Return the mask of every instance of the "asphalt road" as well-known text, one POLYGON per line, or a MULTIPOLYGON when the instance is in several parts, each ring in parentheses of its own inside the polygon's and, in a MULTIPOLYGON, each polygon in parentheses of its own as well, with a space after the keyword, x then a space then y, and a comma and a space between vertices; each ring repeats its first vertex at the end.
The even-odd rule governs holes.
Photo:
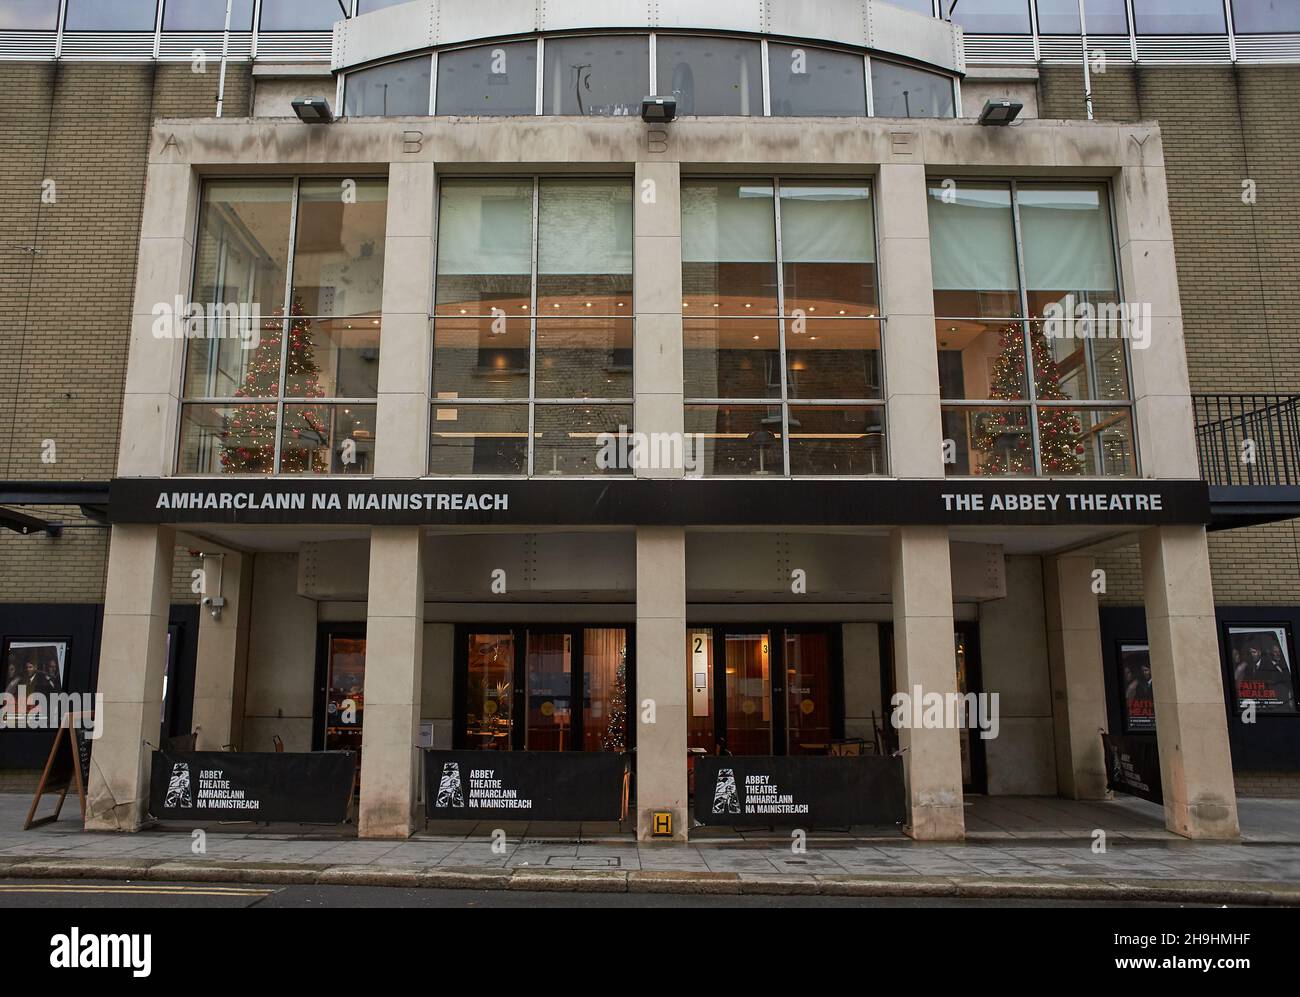
POLYGON ((703 896, 660 894, 578 893, 446 890, 340 886, 265 885, 69 880, 0 880, 0 908, 242 908, 534 908, 555 907, 600 908, 704 908, 737 907, 771 908, 1050 907, 1129 907, 1133 904, 1079 904, 1069 901, 987 901, 970 899, 743 896, 703 896))

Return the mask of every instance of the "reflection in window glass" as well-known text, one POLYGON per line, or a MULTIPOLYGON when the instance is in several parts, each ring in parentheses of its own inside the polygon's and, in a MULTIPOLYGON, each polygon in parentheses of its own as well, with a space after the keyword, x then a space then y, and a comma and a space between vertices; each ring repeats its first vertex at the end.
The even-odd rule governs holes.
POLYGON ((280 473, 355 474, 373 474, 376 406, 355 403, 333 404, 312 403, 285 405, 281 440, 280 473))
POLYGON ((441 52, 438 60, 437 115, 530 115, 536 113, 536 68, 537 46, 534 41, 528 41, 441 52))
POLYGON ((951 79, 941 75, 873 59, 872 64, 873 114, 878 117, 913 118, 941 118, 955 116, 954 90, 951 79))
POLYGON ((538 225, 538 314, 544 316, 631 315, 633 227, 632 186, 625 178, 608 179, 544 180, 539 184, 538 225))
POLYGON ((659 35, 657 39, 657 87, 661 94, 674 94, 677 98, 678 116, 762 115, 763 111, 760 47, 759 42, 732 39, 659 35))
POLYGON ((528 316, 531 307, 533 181, 529 180, 454 180, 442 181, 440 191, 436 310, 438 315, 490 315, 497 308, 507 316, 528 316))
POLYGON ((682 229, 684 316, 703 318, 717 316, 753 317, 777 314, 774 190, 770 181, 688 180, 682 182, 682 229))
POLYGON ((649 92, 649 67, 648 40, 647 36, 596 36, 584 38, 548 38, 545 47, 545 88, 544 109, 546 114, 613 116, 639 115, 642 98, 649 92))
POLYGON ((883 397, 881 377, 880 329, 878 320, 812 320, 787 321, 786 352, 788 396, 792 399, 855 399, 883 397))
POLYGON ((435 321, 433 389, 436 397, 448 399, 490 399, 527 398, 529 391, 531 321, 528 317, 504 319, 489 316, 467 317, 439 317, 435 321))
POLYGON ((1021 313, 1015 241, 1009 186, 962 183, 931 186, 929 194, 929 216, 936 315, 941 317, 982 318, 1018 317, 1021 313))
POLYGON ((1044 476, 1054 477, 1067 476, 1116 477, 1133 476, 1136 467, 1131 418, 1129 409, 1070 408, 1055 406, 1041 406, 1039 410, 1039 457, 1044 476))
POLYGON ((722 317, 701 319, 683 318, 683 337, 686 396, 703 399, 750 399, 773 398, 779 401, 781 392, 780 337, 779 323, 773 319, 751 319, 722 317))
POLYGON ((685 430, 687 434, 700 434, 702 455, 697 457, 701 473, 706 476, 782 475, 783 469, 781 406, 707 405, 688 405, 685 409, 685 430))
POLYGON ((59 10, 59 0, 6 0, 0 7, 0 30, 56 30, 59 10))
POLYGON ((209 475, 225 473, 270 474, 274 469, 276 406, 273 402, 260 404, 243 403, 235 405, 203 404, 187 404, 182 408, 178 462, 178 474, 209 475))
POLYGON ((943 439, 954 443, 952 459, 944 464, 948 476, 1031 476, 1036 474, 1032 424, 1029 407, 1004 408, 944 407, 941 412, 943 439))
POLYGON ((771 96, 771 114, 777 116, 866 116, 866 105, 863 58, 859 55, 814 48, 791 46, 769 43, 769 76, 771 96))
POLYGON ((600 460, 606 439, 619 437, 621 427, 631 430, 633 408, 629 405, 583 405, 579 406, 543 404, 534 407, 534 435, 535 441, 534 476, 569 476, 630 475, 633 469, 606 465, 612 462, 600 460))
POLYGON ((1150 35, 1171 34, 1226 34, 1225 10, 1221 0, 1133 0, 1135 27, 1138 34, 1150 35))
POLYGON ((344 114, 350 117, 371 116, 426 116, 429 111, 431 58, 427 56, 421 56, 350 73, 346 77, 344 114))
POLYGON ((882 475, 886 469, 884 422, 884 407, 828 406, 800 406, 789 408, 789 424, 790 474, 795 475, 830 475, 835 476, 882 475))
POLYGON ((346 19, 338 0, 262 0, 259 28, 263 31, 330 31, 336 21, 346 19))
MULTIPOLYGON (((224 29, 226 6, 222 0, 166 0, 163 17, 163 31, 219 31, 224 29)), ((251 30, 254 10, 254 0, 233 0, 231 8, 230 29, 240 31, 251 30)))
MULTIPOLYGON (((1090 35, 1103 34, 1126 35, 1128 31, 1126 4, 1124 0, 1086 0, 1085 9, 1087 30, 1090 35)), ((1077 34, 1081 31, 1078 10, 1078 0, 1037 0, 1039 28, 1040 34, 1077 34)))
POLYGON ((1234 30, 1238 33, 1265 33, 1300 32, 1300 4, 1293 0, 1233 0, 1234 30))
MULTIPOLYGON (((1029 34, 1031 30, 1029 0, 961 0, 952 11, 951 20, 970 33, 1003 34, 1029 34)), ((952 6, 951 0, 944 0, 946 10, 952 6)))
POLYGON ((293 308, 301 308, 304 315, 339 316, 379 315, 381 305, 387 204, 387 182, 381 178, 303 180, 300 184, 293 280, 293 308))
POLYGON ((485 475, 516 476, 527 474, 528 436, 528 405, 458 405, 434 404, 432 417, 430 456, 430 473, 434 475, 485 475))
POLYGON ((157 0, 68 0, 65 23, 65 30, 72 31, 122 30, 127 31, 154 31, 156 24, 157 0))

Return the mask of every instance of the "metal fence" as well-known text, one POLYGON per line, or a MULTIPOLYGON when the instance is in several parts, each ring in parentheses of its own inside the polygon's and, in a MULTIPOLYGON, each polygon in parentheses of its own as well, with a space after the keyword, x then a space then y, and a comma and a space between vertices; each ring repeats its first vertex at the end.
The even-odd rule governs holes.
POLYGON ((1203 477, 1211 486, 1300 486, 1300 395, 1230 393, 1193 395, 1198 453, 1203 477))

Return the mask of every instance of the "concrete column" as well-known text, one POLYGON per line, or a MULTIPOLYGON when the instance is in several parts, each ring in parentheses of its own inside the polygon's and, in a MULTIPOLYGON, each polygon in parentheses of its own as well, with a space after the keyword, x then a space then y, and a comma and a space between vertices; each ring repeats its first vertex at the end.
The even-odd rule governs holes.
POLYGON ((243 722, 245 702, 253 572, 253 555, 230 552, 204 556, 204 597, 221 597, 226 603, 215 620, 207 606, 200 609, 193 708, 193 728, 197 733, 197 750, 220 751, 230 746, 243 751, 243 722))
POLYGON ((411 834, 416 814, 419 758, 415 747, 420 717, 424 626, 424 595, 423 536, 420 527, 384 527, 371 530, 362 742, 361 795, 359 830, 360 837, 403 838, 411 834))
POLYGON ((686 614, 686 557, 685 530, 677 527, 637 528, 636 695, 629 707, 637 716, 636 779, 638 840, 650 839, 652 812, 667 809, 673 813, 674 840, 686 840, 688 826, 687 797, 686 614), (649 700, 654 703, 654 723, 644 723, 642 704, 649 700))
POLYGON ((415 478, 424 475, 428 467, 430 406, 428 393, 432 358, 430 319, 433 294, 436 180, 434 163, 395 162, 390 164, 385 244, 385 260, 377 402, 375 472, 376 477, 415 478))
POLYGON ((876 189, 883 310, 887 320, 884 325, 883 345, 890 473, 897 478, 942 478, 944 474, 938 372, 925 167, 918 164, 881 164, 876 189))
POLYGON ((1189 838, 1236 839, 1239 830, 1206 531, 1197 525, 1153 528, 1142 533, 1140 545, 1166 827, 1189 838))
MULTIPOLYGON (((153 311, 158 304, 174 310, 177 296, 188 304, 199 189, 198 178, 189 165, 151 163, 147 172, 132 314, 131 337, 124 391, 117 474, 124 477, 169 475, 173 472, 185 340, 174 336, 155 336, 154 329, 159 317, 153 311)), ((161 139, 156 134, 151 138, 156 148, 161 139)), ((181 315, 173 328, 179 330, 181 315)))
POLYGON ((1062 796, 1082 800, 1098 800, 1107 798, 1105 759, 1100 733, 1108 727, 1097 594, 1093 590, 1094 557, 1072 555, 1044 558, 1044 583, 1058 787, 1062 796))
POLYGON ((114 525, 111 534, 97 689, 102 699, 96 711, 100 735, 94 743, 85 827, 94 830, 135 831, 146 821, 149 787, 150 757, 159 740, 175 535, 170 528, 140 525, 114 525))
POLYGON ((1139 322, 1130 324, 1135 419, 1142 474, 1150 478, 1200 478, 1194 430, 1195 421, 1190 392, 1183 326, 1165 172, 1157 136, 1150 136, 1143 148, 1143 157, 1154 165, 1125 167, 1116 186, 1118 237, 1125 300, 1138 309, 1139 322), (1145 317, 1149 308, 1149 328, 1145 317))
MULTIPOLYGON (((957 693, 951 574, 947 528, 928 527, 896 527, 891 534, 892 592, 897 686, 900 693, 906 693, 912 700, 932 694, 948 697, 957 693)), ((919 840, 960 840, 964 838, 964 810, 959 733, 956 728, 914 729, 904 725, 899 732, 906 774, 910 836, 919 840)))
MULTIPOLYGON (((684 425, 683 382, 680 169, 677 162, 636 164, 634 199, 634 296, 636 323, 634 342, 634 429, 646 433, 682 434, 684 425)), ((683 468, 637 469, 638 477, 681 477, 683 468)))

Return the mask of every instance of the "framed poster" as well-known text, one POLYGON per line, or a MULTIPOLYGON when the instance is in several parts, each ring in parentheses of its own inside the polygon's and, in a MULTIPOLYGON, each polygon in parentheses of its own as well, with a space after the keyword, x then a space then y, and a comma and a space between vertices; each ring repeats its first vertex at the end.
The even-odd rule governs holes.
POLYGON ((53 638, 31 638, 12 637, 4 639, 3 651, 5 675, 3 689, 7 696, 0 720, 0 727, 9 729, 30 727, 43 728, 47 725, 48 696, 65 691, 69 640, 53 638))
POLYGON ((1238 713, 1251 705, 1259 715, 1283 715, 1292 716, 1297 715, 1290 627, 1287 623, 1245 624, 1225 624, 1227 650, 1231 681, 1238 713))
POLYGON ((1120 643, 1119 648, 1120 684, 1124 733, 1154 732, 1156 727, 1149 647, 1146 643, 1120 643))

